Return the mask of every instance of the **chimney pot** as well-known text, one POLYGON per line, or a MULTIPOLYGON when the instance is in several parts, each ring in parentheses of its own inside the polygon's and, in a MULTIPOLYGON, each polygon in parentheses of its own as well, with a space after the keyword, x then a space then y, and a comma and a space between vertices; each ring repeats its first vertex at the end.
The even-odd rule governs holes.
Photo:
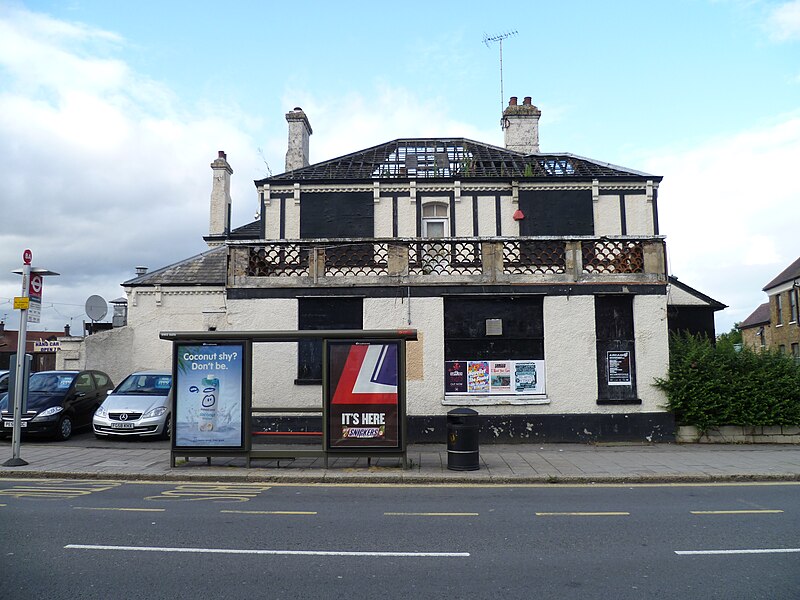
POLYGON ((519 99, 515 96, 510 97, 509 106, 517 106, 518 100, 519 99))
POLYGON ((223 150, 219 150, 218 153, 218 158, 225 159, 227 158, 226 154, 223 150))
POLYGON ((528 96, 529 97, 524 97, 523 101, 523 105, 526 106, 530 106, 532 103, 532 97, 528 96))

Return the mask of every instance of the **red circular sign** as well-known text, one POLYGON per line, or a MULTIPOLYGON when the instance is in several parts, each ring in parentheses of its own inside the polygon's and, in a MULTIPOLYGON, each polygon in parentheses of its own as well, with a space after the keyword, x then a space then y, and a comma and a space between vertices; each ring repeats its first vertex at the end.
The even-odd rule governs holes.
POLYGON ((42 279, 41 275, 33 274, 30 280, 30 287, 29 294, 37 296, 41 294, 42 288, 42 279))
POLYGON ((31 264, 32 258, 32 253, 30 249, 25 249, 23 253, 23 258, 24 264, 28 265, 31 264))

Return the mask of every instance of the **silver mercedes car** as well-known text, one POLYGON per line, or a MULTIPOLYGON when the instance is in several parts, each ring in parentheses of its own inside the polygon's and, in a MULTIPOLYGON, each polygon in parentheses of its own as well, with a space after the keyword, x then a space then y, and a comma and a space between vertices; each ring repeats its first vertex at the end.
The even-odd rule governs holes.
POLYGON ((143 371, 130 374, 110 393, 102 404, 96 411, 93 418, 93 429, 96 437, 101 438, 112 436, 149 436, 165 439, 169 439, 171 428, 170 411, 171 407, 172 377, 171 373, 158 371, 143 371))

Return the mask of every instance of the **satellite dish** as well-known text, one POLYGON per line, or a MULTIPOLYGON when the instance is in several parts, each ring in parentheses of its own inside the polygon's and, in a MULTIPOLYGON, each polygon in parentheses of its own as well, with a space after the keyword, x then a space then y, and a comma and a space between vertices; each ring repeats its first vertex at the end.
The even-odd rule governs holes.
POLYGON ((107 303, 105 299, 98 295, 92 295, 86 300, 85 309, 86 313, 92 321, 99 321, 105 317, 108 311, 107 303))

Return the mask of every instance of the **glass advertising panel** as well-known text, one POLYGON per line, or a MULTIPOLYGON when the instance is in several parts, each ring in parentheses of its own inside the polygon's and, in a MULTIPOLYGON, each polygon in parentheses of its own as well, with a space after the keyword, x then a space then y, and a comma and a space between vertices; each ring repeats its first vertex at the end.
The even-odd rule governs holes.
POLYGON ((349 451, 368 450, 397 450, 402 447, 401 402, 399 395, 400 364, 399 359, 400 345, 395 341, 328 341, 326 345, 327 359, 326 428, 327 450, 345 449, 349 451))
POLYGON ((206 448, 243 449, 245 444, 245 433, 243 385, 245 344, 224 342, 202 344, 176 343, 175 360, 174 413, 175 423, 173 448, 206 448))

